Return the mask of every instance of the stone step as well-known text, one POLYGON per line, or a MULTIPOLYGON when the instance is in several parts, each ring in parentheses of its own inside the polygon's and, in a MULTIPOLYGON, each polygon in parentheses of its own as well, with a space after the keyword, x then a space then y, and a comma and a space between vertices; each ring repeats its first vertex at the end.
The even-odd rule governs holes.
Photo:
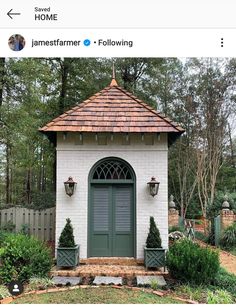
POLYGON ((128 257, 93 257, 85 259, 80 259, 80 264, 93 265, 119 265, 130 266, 143 265, 144 263, 143 259, 139 259, 128 257))
POLYGON ((115 265, 80 265, 73 269, 66 269, 55 267, 51 270, 51 276, 74 277, 108 276, 115 277, 132 277, 150 275, 154 276, 159 275, 164 275, 168 273, 162 270, 164 269, 158 270, 148 270, 143 266, 139 265, 134 266, 128 265, 129 266, 115 265))
POLYGON ((122 279, 121 277, 117 277, 101 276, 96 276, 93 282, 94 285, 112 285, 110 284, 117 285, 122 285, 122 279))
MULTIPOLYGON (((136 280, 135 285, 138 284, 136 285, 140 287, 144 287, 148 286, 151 287, 154 285, 157 287, 161 287, 166 286, 166 282, 163 276, 153 276, 147 275, 149 276, 136 276, 136 280)), ((126 286, 127 280, 123 281, 125 280, 121 277, 101 276, 95 276, 92 281, 93 286, 94 285, 118 285, 120 286, 125 284, 126 286)), ((80 277, 69 277, 53 276, 52 280, 56 286, 74 286, 80 284, 80 285, 85 283, 86 285, 86 280, 84 280, 80 277)), ((134 282, 134 280, 131 281, 134 282)))

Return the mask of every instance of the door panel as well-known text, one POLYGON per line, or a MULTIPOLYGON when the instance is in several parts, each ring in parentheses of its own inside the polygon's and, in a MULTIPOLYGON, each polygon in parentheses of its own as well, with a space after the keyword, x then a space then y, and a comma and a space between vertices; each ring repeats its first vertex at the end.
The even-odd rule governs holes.
POLYGON ((89 217, 90 231, 89 243, 90 249, 90 257, 99 256, 124 256, 129 257, 134 256, 134 220, 133 189, 133 185, 123 185, 113 184, 103 185, 95 184, 97 185, 92 185, 91 190, 90 219, 89 217))
POLYGON ((115 256, 124 256, 129 257, 134 256, 134 252, 133 235, 134 234, 133 227, 133 215, 134 217, 132 202, 133 204, 132 197, 132 186, 129 185, 125 186, 113 186, 113 200, 114 222, 114 229, 113 252, 115 256))
POLYGON ((92 196, 91 217, 89 223, 91 223, 91 229, 90 244, 91 256, 111 256, 111 230, 110 226, 111 212, 110 208, 111 190, 111 186, 102 186, 98 185, 96 186, 92 186, 92 196))
POLYGON ((123 231, 128 231, 128 233, 131 229, 131 190, 129 186, 127 187, 115 187, 113 188, 113 192, 115 200, 114 199, 115 205, 115 230, 116 232, 123 231))
POLYGON ((94 230, 95 232, 104 231, 109 231, 109 187, 94 187, 93 202, 93 220, 94 230))

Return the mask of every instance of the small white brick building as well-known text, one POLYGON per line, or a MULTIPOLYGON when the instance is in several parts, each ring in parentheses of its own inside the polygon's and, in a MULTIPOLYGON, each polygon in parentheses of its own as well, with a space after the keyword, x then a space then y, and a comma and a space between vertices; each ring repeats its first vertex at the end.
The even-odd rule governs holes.
POLYGON ((56 139, 57 161, 56 229, 56 245, 67 218, 71 218, 76 243, 80 245, 80 258, 99 257, 128 257, 143 258, 143 251, 149 227, 149 218, 153 215, 160 231, 163 248, 168 248, 168 147, 184 130, 140 100, 117 85, 113 78, 111 84, 101 91, 59 117, 55 119, 40 130, 51 138, 56 139), (65 192, 64 183, 70 175, 77 184, 75 192, 70 198, 65 192), (150 195, 148 183, 153 175, 160 182, 158 194, 154 197, 150 195))

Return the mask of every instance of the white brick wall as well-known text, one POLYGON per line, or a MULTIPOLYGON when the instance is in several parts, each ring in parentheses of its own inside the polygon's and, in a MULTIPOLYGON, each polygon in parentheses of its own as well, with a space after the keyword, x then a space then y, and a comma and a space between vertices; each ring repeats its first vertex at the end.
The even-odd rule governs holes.
POLYGON ((136 230, 137 239, 136 254, 137 258, 143 258, 143 247, 145 244, 149 226, 149 217, 153 215, 161 234, 163 247, 167 249, 168 243, 168 183, 167 166, 168 160, 167 134, 161 134, 160 140, 155 134, 155 141, 154 145, 145 145, 141 138, 141 135, 135 134, 131 136, 131 141, 130 145, 121 145, 121 136, 115 134, 112 140, 108 134, 108 145, 98 145, 93 134, 85 134, 83 137, 83 145, 75 145, 75 133, 70 133, 64 138, 62 134, 58 134, 57 149, 57 201, 56 224, 56 244, 67 217, 71 218, 74 228, 74 232, 76 243, 80 244, 80 258, 87 258, 87 233, 88 201, 88 174, 95 163, 104 158, 111 156, 121 158, 128 162, 134 169, 136 176, 136 215, 137 217, 136 230), (64 183, 70 175, 77 183, 77 190, 73 196, 69 197, 65 194, 64 183), (159 192, 155 198, 149 195, 147 183, 154 175, 160 183, 159 192))

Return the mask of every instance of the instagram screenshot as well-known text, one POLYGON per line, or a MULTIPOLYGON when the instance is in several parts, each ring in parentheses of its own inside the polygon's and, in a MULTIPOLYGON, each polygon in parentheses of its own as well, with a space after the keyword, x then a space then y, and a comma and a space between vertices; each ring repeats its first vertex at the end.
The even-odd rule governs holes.
POLYGON ((0 19, 0 304, 236 304, 236 38, 235 1, 172 1, 107 1, 64 1, 10 0, 1 4, 0 19))

